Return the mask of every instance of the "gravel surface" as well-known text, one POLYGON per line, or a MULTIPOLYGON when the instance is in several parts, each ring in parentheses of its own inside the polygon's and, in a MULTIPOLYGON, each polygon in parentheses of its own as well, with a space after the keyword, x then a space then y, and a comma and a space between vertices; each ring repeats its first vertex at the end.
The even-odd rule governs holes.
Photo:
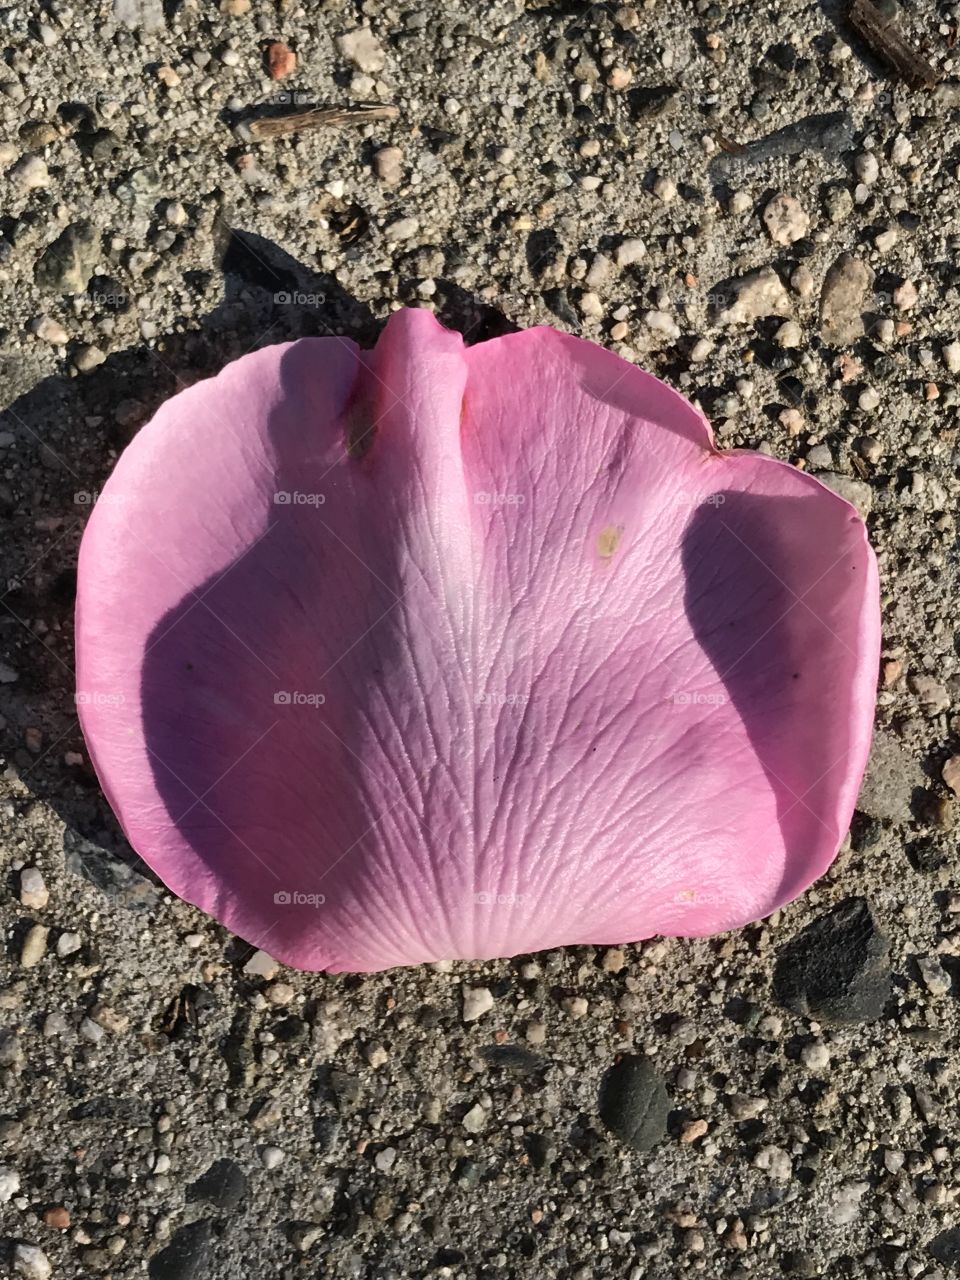
POLYGON ((33 1277, 276 1277, 665 1278, 689 1271, 719 1276, 947 1277, 960 1267, 960 1114, 957 1079, 960 937, 953 796, 960 786, 957 540, 960 104, 957 9, 915 0, 898 19, 941 83, 913 91, 886 73, 833 2, 611 4, 506 0, 450 7, 282 0, 30 0, 0 6, 0 512, 5 520, 0 628, 0 921, 0 1274, 33 1277), (86 514, 120 449, 163 398, 251 348, 302 334, 343 333, 369 344, 392 307, 426 305, 472 341, 544 321, 591 337, 664 377, 704 406, 722 444, 759 448, 821 475, 867 514, 883 577, 885 642, 875 752, 849 841, 829 874, 790 908, 732 935, 337 978, 282 970, 159 887, 123 840, 91 772, 74 714, 72 664, 73 561, 86 514), (257 141, 249 121, 315 105, 395 104, 398 117, 257 141))

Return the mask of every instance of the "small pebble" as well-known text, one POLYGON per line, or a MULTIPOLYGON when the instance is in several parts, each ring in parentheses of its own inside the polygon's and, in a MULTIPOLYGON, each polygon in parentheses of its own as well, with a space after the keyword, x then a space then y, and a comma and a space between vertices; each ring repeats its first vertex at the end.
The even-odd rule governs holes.
POLYGON ((361 27, 348 32, 338 38, 337 44, 342 55, 360 71, 371 75, 379 72, 385 67, 385 55, 377 39, 369 28, 361 27))
POLYGON ((955 374, 960 373, 960 341, 954 341, 942 347, 942 355, 944 363, 949 372, 955 374))
POLYGON ((854 161, 854 170, 859 181, 869 186, 876 182, 879 174, 879 166, 876 156, 871 152, 862 152, 857 155, 854 161))
POLYGON ((815 282, 811 271, 805 266, 801 265, 795 269, 790 278, 790 285, 801 298, 809 298, 814 292, 815 282))
POLYGON ((644 241, 638 238, 628 238, 620 243, 614 251, 614 260, 617 266, 622 269, 636 264, 646 256, 647 250, 644 241))
POLYGON ((463 995, 462 1022, 467 1023, 474 1022, 494 1008, 495 1000, 489 989, 485 987, 464 987, 463 995))
POLYGON ((164 216, 167 223, 171 226, 179 228, 185 225, 188 220, 188 214, 183 204, 177 200, 173 200, 168 202, 164 210, 164 216))
POLYGON ((259 1153, 261 1161, 265 1169, 270 1170, 276 1169, 284 1161, 285 1153, 279 1148, 275 1146, 269 1145, 261 1148, 259 1153))
POLYGON ((768 1107, 768 1099, 761 1097, 752 1097, 741 1094, 733 1094, 729 1099, 729 1104, 732 1117, 736 1121, 744 1121, 756 1118, 768 1107))
POLYGON ((106 1033, 105 1028, 91 1018, 86 1017, 80 1022, 79 1032, 82 1038, 92 1044, 97 1044, 102 1041, 106 1033))
POLYGON ((94 345, 85 345, 78 348, 73 358, 73 366, 81 373, 86 373, 103 364, 107 358, 106 354, 98 347, 94 345))
POLYGON ((907 279, 894 290, 893 297, 894 305, 901 311, 912 309, 917 303, 919 296, 918 291, 913 281, 907 279))
POLYGON ((264 978, 268 981, 272 980, 278 972, 280 967, 278 962, 266 952, 262 950, 256 950, 243 967, 243 971, 247 976, 264 978))
POLYGON ((763 213, 763 220, 771 239, 774 243, 786 246, 794 243, 807 235, 810 225, 810 220, 797 199, 791 195, 777 194, 766 206, 763 213))
POLYGON ((404 155, 401 149, 395 146, 386 146, 378 149, 373 158, 373 166, 377 177, 388 186, 398 185, 402 180, 404 155))
POLYGON ((826 1045, 821 1041, 815 1041, 806 1045, 801 1051, 801 1061, 807 1070, 815 1072, 825 1070, 830 1064, 830 1054, 826 1045))
POLYGON ((951 979, 944 969, 939 957, 932 955, 931 956, 917 957, 916 962, 922 981, 929 992, 934 995, 946 995, 951 989, 951 979))
POLYGON ((20 901, 23 906, 33 909, 42 909, 46 907, 49 900, 49 894, 41 873, 37 867, 26 867, 20 873, 20 901))
POLYGON ((271 79, 276 81, 284 78, 292 73, 297 67, 297 55, 284 42, 274 41, 268 44, 265 53, 265 61, 268 74, 271 79))
POLYGON ((587 291, 582 294, 579 301, 580 308, 583 315, 588 318, 598 318, 602 316, 604 311, 603 305, 599 295, 591 291, 587 291))
POLYGON ((582 997, 564 997, 561 1002, 561 1007, 566 1014, 575 1019, 581 1019, 588 1015, 589 1008, 589 1004, 587 1000, 582 997))
POLYGON ((57 321, 50 317, 44 316, 36 320, 31 327, 34 334, 40 339, 53 345, 63 346, 69 342, 69 336, 63 326, 57 321))
POLYGON ((29 1280, 48 1280, 52 1275, 52 1266, 46 1255, 41 1248, 33 1244, 20 1242, 15 1245, 13 1251, 14 1273, 29 1280))
POLYGON ((419 229, 419 221, 415 218, 410 215, 396 220, 386 226, 384 234, 387 240, 394 242, 408 239, 416 235, 419 229))
POLYGON ((462 1122, 463 1126, 469 1133, 474 1134, 481 1132, 485 1127, 487 1118, 487 1114, 480 1104, 476 1103, 464 1116, 462 1122))
POLYGON ((13 182, 25 190, 29 190, 49 187, 50 181, 47 166, 41 158, 36 156, 25 156, 10 170, 8 175, 13 182))
POLYGON ((709 1125, 706 1119, 700 1118, 687 1121, 683 1126, 680 1136, 680 1142, 688 1144, 694 1142, 705 1135, 709 1129, 709 1125))
POLYGON ((45 954, 49 931, 47 927, 34 923, 27 932, 23 941, 20 954, 20 963, 22 967, 27 968, 37 965, 45 954))
POLYGON ((911 158, 913 153, 913 147, 911 142, 902 134, 898 134, 894 141, 891 150, 891 159, 894 164, 901 167, 907 164, 911 158))
POLYGON ((79 934, 74 932, 63 932, 57 940, 55 949, 58 957, 62 959, 74 954, 79 951, 82 945, 82 940, 79 934))
POLYGON ((288 1004, 295 998, 296 994, 295 988, 286 983, 276 982, 267 987, 266 991, 266 995, 268 1002, 276 1006, 284 1006, 288 1004))
POLYGON ((871 412, 879 407, 881 400, 877 391, 871 387, 866 387, 860 394, 858 398, 858 404, 861 409, 867 412, 871 412))

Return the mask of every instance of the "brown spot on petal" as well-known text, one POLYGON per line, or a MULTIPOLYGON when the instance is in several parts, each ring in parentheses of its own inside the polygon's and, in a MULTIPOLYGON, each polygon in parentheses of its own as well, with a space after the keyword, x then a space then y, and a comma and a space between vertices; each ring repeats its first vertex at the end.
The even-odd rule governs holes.
POLYGON ((623 525, 611 525, 602 530, 597 540, 597 553, 601 558, 608 559, 613 556, 621 540, 624 530, 623 525))
POLYGON ((377 428, 367 404, 361 402, 351 407, 347 416, 344 441, 347 454, 354 459, 361 459, 367 454, 376 436, 377 428))

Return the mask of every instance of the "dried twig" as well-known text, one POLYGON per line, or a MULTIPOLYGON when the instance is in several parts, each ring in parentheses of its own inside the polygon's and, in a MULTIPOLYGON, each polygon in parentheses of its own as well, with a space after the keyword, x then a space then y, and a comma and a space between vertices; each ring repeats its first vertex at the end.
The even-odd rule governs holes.
POLYGON ((373 104, 369 105, 332 108, 321 108, 248 120, 239 125, 239 130, 250 138, 259 140, 286 136, 306 130, 347 125, 362 125, 370 122, 396 119, 400 109, 393 105, 373 104))
POLYGON ((912 87, 934 88, 940 76, 905 38, 893 17, 888 17, 870 0, 852 0, 849 12, 849 19, 852 25, 875 53, 912 87))

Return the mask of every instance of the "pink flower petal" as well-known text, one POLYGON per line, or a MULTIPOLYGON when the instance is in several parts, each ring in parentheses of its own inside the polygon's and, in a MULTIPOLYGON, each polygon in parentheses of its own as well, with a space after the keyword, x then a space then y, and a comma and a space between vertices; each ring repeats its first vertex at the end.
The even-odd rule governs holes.
POLYGON ((613 944, 659 934, 712 934, 757 919, 798 894, 828 867, 847 829, 869 748, 879 647, 877 567, 862 523, 850 505, 797 469, 754 453, 717 453, 703 417, 669 387, 597 346, 541 327, 466 349, 425 310, 394 314, 373 353, 330 337, 259 350, 169 401, 124 453, 93 512, 81 547, 77 621, 78 685, 82 724, 101 782, 133 846, 174 891, 284 961, 308 969, 369 970, 442 958, 504 956, 570 943, 613 944))

